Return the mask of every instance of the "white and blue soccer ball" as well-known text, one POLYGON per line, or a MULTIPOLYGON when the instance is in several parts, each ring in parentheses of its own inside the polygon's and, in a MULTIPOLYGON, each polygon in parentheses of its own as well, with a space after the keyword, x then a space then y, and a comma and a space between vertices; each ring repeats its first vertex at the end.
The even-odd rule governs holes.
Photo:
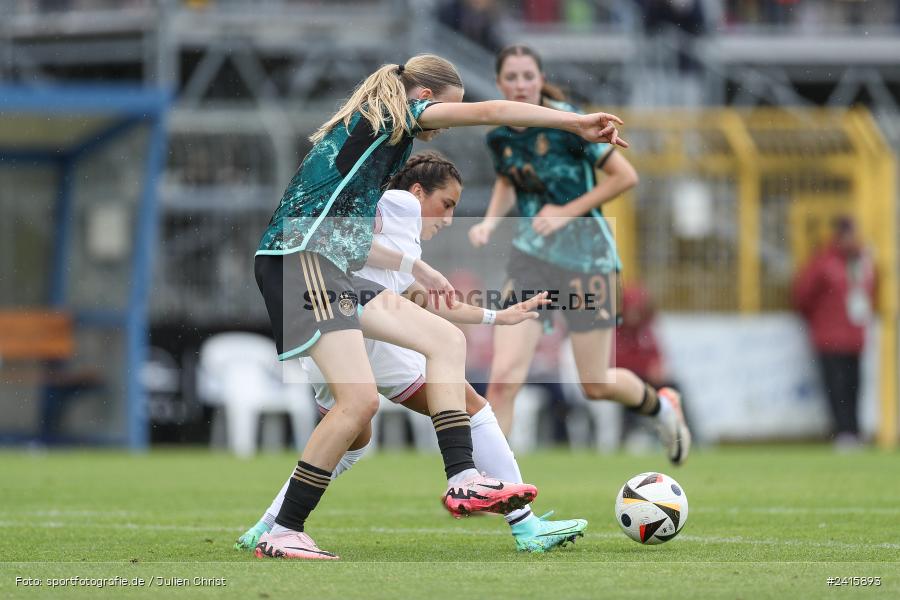
POLYGON ((683 528, 688 516, 688 502, 684 489, 672 478, 664 474, 652 472, 638 474, 629 479, 621 488, 616 498, 615 507, 616 520, 628 537, 642 544, 652 545, 664 543, 674 538, 683 528))

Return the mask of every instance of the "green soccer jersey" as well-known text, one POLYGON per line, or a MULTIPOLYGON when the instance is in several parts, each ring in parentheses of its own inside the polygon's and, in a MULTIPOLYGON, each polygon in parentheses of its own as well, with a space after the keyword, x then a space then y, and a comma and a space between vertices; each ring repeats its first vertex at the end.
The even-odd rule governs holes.
MULTIPOLYGON (((373 226, 377 203, 386 184, 407 160, 411 152, 414 135, 408 135, 395 145, 389 145, 390 126, 376 133, 368 121, 356 111, 347 128, 340 122, 310 150, 286 190, 258 246, 257 255, 283 255, 301 251, 318 253, 346 272, 357 270, 365 263, 372 242, 373 226)), ((426 107, 435 103, 429 100, 410 100, 409 105, 413 120, 411 124, 413 133, 421 131, 416 121, 426 107)))
MULTIPOLYGON (((555 233, 545 237, 532 230, 531 220, 545 204, 565 205, 594 187, 594 169, 601 166, 614 149, 608 144, 596 144, 587 142, 577 135, 556 129, 544 128, 532 128, 517 130, 504 126, 491 130, 487 136, 487 143, 492 155, 496 173, 509 178, 515 189, 520 216, 513 244, 520 251, 568 270, 589 273, 607 273, 621 268, 612 236, 607 223, 599 209, 595 209, 589 214, 574 220, 555 233)), ((547 101, 548 106, 562 110, 577 111, 567 103, 547 101)))

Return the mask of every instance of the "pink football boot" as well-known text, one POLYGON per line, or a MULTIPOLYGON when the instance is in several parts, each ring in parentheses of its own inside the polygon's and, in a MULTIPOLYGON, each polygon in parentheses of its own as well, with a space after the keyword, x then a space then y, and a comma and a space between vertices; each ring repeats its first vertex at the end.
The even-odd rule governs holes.
POLYGON ((306 532, 291 532, 278 535, 267 533, 261 535, 255 550, 255 557, 260 558, 278 558, 324 560, 336 560, 340 557, 330 552, 321 550, 306 532))
POLYGON ((459 518, 466 516, 474 512, 488 512, 505 514, 530 504, 537 495, 537 488, 529 484, 505 482, 482 475, 478 475, 459 484, 449 486, 442 499, 442 503, 454 517, 459 518))

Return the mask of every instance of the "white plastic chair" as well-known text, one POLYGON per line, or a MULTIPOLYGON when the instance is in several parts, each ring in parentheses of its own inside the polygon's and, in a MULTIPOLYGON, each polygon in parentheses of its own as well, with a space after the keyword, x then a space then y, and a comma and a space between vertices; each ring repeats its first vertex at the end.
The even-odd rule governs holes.
POLYGON ((257 334, 236 332, 215 335, 204 342, 200 350, 198 370, 198 394, 204 403, 221 409, 224 414, 227 446, 236 456, 247 457, 254 455, 257 449, 256 436, 257 426, 264 415, 275 413, 288 413, 294 434, 294 445, 299 450, 304 446, 317 422, 317 413, 311 387, 307 381, 298 361, 278 362, 275 345, 270 339, 257 334))
POLYGON ((537 445, 540 412, 547 400, 547 390, 539 386, 525 383, 515 397, 513 424, 509 436, 509 447, 516 453, 524 453, 533 451, 537 445))
POLYGON ((435 453, 439 452, 439 448, 433 424, 430 417, 404 409, 403 410, 407 411, 411 425, 413 441, 416 451, 420 452, 435 453))
POLYGON ((370 444, 370 450, 375 450, 380 446, 378 438, 383 436, 388 445, 396 446, 404 432, 405 422, 410 424, 414 447, 419 452, 438 452, 439 448, 431 419, 427 416, 416 413, 406 408, 401 404, 395 403, 380 395, 380 407, 372 422, 373 438, 370 444))

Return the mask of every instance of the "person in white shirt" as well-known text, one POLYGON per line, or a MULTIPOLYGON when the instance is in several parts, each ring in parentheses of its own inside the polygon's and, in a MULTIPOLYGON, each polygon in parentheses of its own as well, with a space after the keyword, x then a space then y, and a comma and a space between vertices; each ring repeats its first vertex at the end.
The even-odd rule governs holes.
MULTIPOLYGON (((431 240, 442 228, 452 224, 453 213, 460 199, 463 180, 453 163, 435 151, 413 155, 391 181, 390 188, 380 198, 377 207, 373 248, 381 247, 402 253, 404 263, 410 265, 422 256, 421 240, 431 240)), ((403 295, 425 308, 455 323, 499 325, 513 325, 539 316, 534 309, 547 302, 545 293, 503 310, 495 311, 459 302, 448 308, 447 303, 429 302, 427 292, 401 264, 401 271, 395 271, 367 266, 353 274, 361 308, 384 289, 403 295)), ((392 401, 425 415, 429 414, 426 399, 426 362, 424 356, 414 351, 384 342, 366 339, 366 348, 380 394, 392 401)), ((522 483, 522 477, 515 458, 487 401, 466 382, 466 410, 471 419, 473 458, 478 470, 504 481, 522 483)), ((539 553, 568 543, 583 535, 588 522, 582 519, 551 521, 548 514, 538 518, 527 506, 505 514, 518 550, 539 553)), ((234 548, 253 550, 260 536, 271 529, 284 497, 286 483, 260 521, 237 540, 234 548)), ((311 360, 304 358, 301 363, 314 387, 320 412, 326 414, 334 405, 334 400, 322 374, 311 360)), ((332 479, 347 470, 366 452, 372 433, 370 425, 351 445, 333 472, 332 479)))

